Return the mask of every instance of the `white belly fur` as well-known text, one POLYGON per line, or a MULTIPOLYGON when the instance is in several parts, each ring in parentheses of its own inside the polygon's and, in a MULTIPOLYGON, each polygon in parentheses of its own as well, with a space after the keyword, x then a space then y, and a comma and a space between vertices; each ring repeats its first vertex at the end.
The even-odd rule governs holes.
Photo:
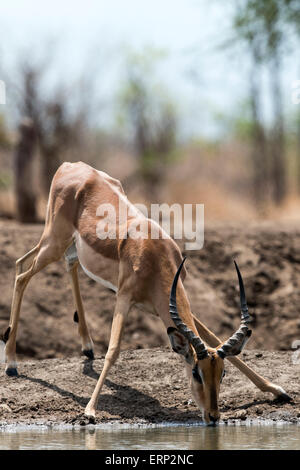
POLYGON ((97 261, 101 262, 101 255, 95 255, 88 246, 81 238, 77 232, 75 232, 75 238, 74 242, 65 253, 65 257, 67 262, 68 270, 73 265, 75 261, 79 261, 80 265, 87 276, 96 282, 101 284, 105 287, 117 293, 118 289, 114 283, 114 278, 112 282, 104 279, 90 270, 94 263, 97 267, 97 261), (97 256, 100 256, 97 260, 97 256), (89 266, 89 269, 85 266, 89 266))
POLYGON ((118 288, 111 283, 112 282, 107 281, 100 277, 92 273, 79 261, 82 268, 86 275, 96 282, 99 283, 115 292, 117 292, 118 288))
MULTIPOLYGON (((82 256, 84 259, 83 253, 84 243, 77 234, 77 247, 75 243, 66 251, 65 256, 68 270, 74 263, 74 262, 78 261, 83 270, 87 276, 96 282, 113 291, 117 293, 118 289, 112 282, 108 281, 97 275, 93 273, 85 267, 83 263, 82 256)), ((154 310, 152 305, 136 304, 136 308, 137 307, 149 313, 156 314, 154 310)))

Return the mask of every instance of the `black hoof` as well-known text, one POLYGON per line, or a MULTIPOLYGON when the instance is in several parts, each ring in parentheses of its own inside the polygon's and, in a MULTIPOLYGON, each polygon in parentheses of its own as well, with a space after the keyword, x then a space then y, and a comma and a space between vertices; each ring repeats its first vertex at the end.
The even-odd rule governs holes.
POLYGON ((6 371, 5 371, 7 375, 11 377, 16 376, 18 376, 18 372, 16 368, 7 368, 6 371))
POLYGON ((292 402, 294 401, 293 398, 286 393, 282 393, 281 395, 277 397, 278 402, 292 402))
POLYGON ((96 418, 93 416, 89 416, 87 417, 89 424, 96 424, 96 418))
POLYGON ((90 350, 83 350, 83 354, 88 358, 91 360, 94 360, 94 353, 92 349, 88 349, 90 350))

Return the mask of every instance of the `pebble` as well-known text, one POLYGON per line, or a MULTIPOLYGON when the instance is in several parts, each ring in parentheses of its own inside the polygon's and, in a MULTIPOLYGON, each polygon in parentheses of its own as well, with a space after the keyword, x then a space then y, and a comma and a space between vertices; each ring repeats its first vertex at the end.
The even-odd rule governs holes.
POLYGON ((224 416, 224 421, 239 419, 242 420, 246 420, 247 416, 247 411, 244 409, 243 409, 232 413, 229 413, 225 418, 224 416))
POLYGON ((247 411, 244 409, 240 410, 238 410, 235 414, 235 418, 237 419, 246 420, 247 416, 247 411))
POLYGON ((0 410, 6 411, 8 412, 12 412, 12 409, 6 404, 0 404, 0 410))

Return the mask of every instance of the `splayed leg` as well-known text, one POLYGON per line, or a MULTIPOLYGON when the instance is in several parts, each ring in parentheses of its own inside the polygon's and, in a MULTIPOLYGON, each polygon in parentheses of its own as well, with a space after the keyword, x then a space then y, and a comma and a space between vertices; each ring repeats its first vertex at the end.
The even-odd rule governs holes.
POLYGON ((76 309, 73 318, 75 323, 78 323, 78 331, 81 338, 82 346, 82 351, 85 356, 92 360, 94 359, 94 349, 92 340, 90 336, 86 322, 84 309, 81 296, 78 277, 78 260, 76 248, 74 242, 68 249, 65 254, 66 263, 68 272, 70 277, 72 289, 75 308, 76 309))

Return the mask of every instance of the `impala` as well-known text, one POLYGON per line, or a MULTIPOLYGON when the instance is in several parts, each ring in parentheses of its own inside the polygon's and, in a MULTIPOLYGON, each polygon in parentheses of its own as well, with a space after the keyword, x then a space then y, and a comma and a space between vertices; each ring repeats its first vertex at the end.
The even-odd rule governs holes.
POLYGON ((271 393, 288 401, 289 397, 282 388, 261 377, 235 356, 240 353, 251 333, 248 326, 249 318, 242 278, 236 265, 240 288, 242 316, 240 328, 228 341, 222 342, 192 314, 183 283, 186 273, 179 248, 170 236, 155 222, 147 218, 128 201, 118 180, 81 162, 71 163, 65 162, 57 171, 53 179, 49 196, 45 226, 39 244, 16 262, 16 274, 9 327, 4 334, 6 359, 6 373, 10 376, 17 375, 16 356, 16 337, 22 299, 26 287, 31 278, 49 264, 60 259, 64 254, 70 277, 76 310, 73 318, 78 324, 83 353, 93 360, 93 344, 86 322, 79 287, 77 270, 79 263, 87 275, 116 292, 116 300, 108 349, 105 357, 104 366, 85 412, 90 419, 94 419, 100 393, 109 370, 118 358, 123 327, 127 314, 134 305, 160 317, 168 333, 173 350, 184 358, 192 395, 202 411, 205 423, 212 424, 219 420, 218 397, 224 370, 224 359, 227 358, 263 391, 271 393), (98 238, 99 226, 107 224, 107 219, 98 216, 97 208, 102 204, 109 204, 116 208, 116 213, 126 210, 126 218, 112 221, 116 238, 98 238), (114 268, 111 277, 101 267, 103 259, 109 260, 114 268), (130 237, 137 226, 142 227, 143 237, 130 237), (161 237, 154 240, 149 236, 154 225, 161 237))

